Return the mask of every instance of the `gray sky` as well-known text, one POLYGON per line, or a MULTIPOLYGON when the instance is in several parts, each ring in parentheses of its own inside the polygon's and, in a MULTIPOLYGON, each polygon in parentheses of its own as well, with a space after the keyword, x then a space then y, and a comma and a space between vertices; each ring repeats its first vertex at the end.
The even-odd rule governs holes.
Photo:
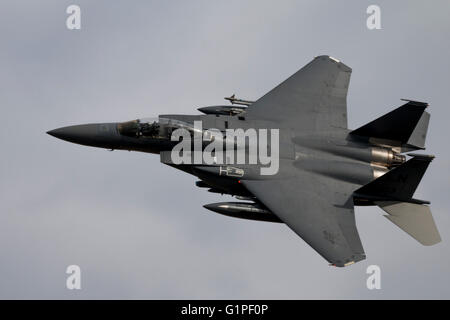
POLYGON ((2 114, 0 172, 0 298, 136 298, 267 298, 271 299, 334 298, 450 298, 450 196, 450 154, 448 148, 450 45, 450 2, 446 1, 367 1, 324 1, 37 1, 11 1, 0 3, 0 103, 2 114), (358 228, 368 259, 347 268, 332 268, 312 249, 283 225, 232 219, 207 211, 201 205, 226 199, 194 187, 195 178, 160 163, 156 155, 89 148, 63 142, 45 134, 46 130, 77 123, 121 121, 166 113, 197 114, 196 107, 223 103, 222 97, 235 93, 241 98, 256 99, 310 61, 313 56, 330 54, 353 68, 348 99, 349 127, 355 128, 401 105, 400 97, 430 102, 431 119, 426 150, 436 156, 416 194, 416 198, 429 199, 443 242, 433 247, 423 247, 384 218, 379 208, 356 208, 358 228), (65 286, 65 268, 75 263, 82 268, 82 289, 69 291, 65 286), (69 4, 79 4, 82 11, 81 30, 70 31, 65 27, 66 9, 69 4), (380 265, 382 272, 382 290, 367 290, 365 269, 372 264, 380 265), (381 7, 382 31, 366 29, 366 7, 376 3, 381 7))

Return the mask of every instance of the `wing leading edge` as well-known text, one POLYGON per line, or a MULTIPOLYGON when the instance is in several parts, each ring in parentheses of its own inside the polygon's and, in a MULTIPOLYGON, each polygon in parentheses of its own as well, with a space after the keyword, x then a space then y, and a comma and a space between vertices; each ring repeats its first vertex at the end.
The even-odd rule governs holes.
POLYGON ((352 68, 329 56, 318 56, 304 67, 248 107, 246 117, 255 120, 264 120, 277 122, 282 126, 294 128, 298 131, 304 132, 333 131, 337 128, 347 128, 347 108, 346 99, 352 68))

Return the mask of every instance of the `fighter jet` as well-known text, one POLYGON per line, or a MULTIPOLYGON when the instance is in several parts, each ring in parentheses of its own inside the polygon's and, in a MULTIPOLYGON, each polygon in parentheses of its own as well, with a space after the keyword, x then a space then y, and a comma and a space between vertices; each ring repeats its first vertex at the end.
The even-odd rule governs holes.
POLYGON ((159 154, 161 162, 197 177, 196 186, 220 194, 232 195, 240 201, 205 204, 205 208, 224 215, 253 220, 284 223, 333 266, 344 267, 366 258, 356 225, 354 206, 377 206, 386 212, 385 217, 423 245, 432 245, 441 241, 427 201, 413 198, 415 191, 434 156, 409 152, 424 149, 430 115, 426 110, 428 103, 409 100, 396 109, 354 130, 347 128, 347 95, 352 69, 332 56, 323 55, 315 58, 304 67, 256 101, 237 99, 234 95, 228 98, 231 104, 199 108, 200 115, 161 115, 156 119, 141 119, 125 122, 88 124, 65 127, 46 132, 54 137, 78 144, 108 149, 127 150, 159 154), (233 150, 239 149, 249 156, 252 150, 265 151, 266 155, 275 156, 272 171, 263 173, 269 166, 267 161, 237 162, 233 153, 231 158, 217 159, 224 151, 210 147, 212 162, 203 157, 192 162, 175 159, 174 154, 192 160, 197 152, 178 147, 185 140, 185 146, 197 145, 197 151, 206 152, 210 143, 233 150), (241 129, 246 134, 252 129, 267 136, 256 143, 246 135, 243 146, 228 137, 229 131, 241 129), (269 139, 266 134, 270 131, 276 133, 269 139))

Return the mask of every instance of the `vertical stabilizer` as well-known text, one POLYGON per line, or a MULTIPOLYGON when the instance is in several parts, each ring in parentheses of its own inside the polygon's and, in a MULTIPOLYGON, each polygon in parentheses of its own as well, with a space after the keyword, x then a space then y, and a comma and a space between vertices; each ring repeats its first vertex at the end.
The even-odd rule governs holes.
POLYGON ((413 157, 401 165, 389 171, 380 177, 372 181, 355 191, 356 194, 370 198, 403 201, 409 202, 412 198, 414 193, 434 156, 430 155, 414 154, 408 154, 413 157))
POLYGON ((411 150, 425 149, 425 140, 429 122, 430 114, 424 111, 428 104, 423 102, 401 99, 407 101, 404 105, 376 119, 357 129, 354 130, 349 134, 357 136, 369 138, 371 142, 380 141, 384 141, 384 144, 395 146, 400 146, 403 152, 411 150))

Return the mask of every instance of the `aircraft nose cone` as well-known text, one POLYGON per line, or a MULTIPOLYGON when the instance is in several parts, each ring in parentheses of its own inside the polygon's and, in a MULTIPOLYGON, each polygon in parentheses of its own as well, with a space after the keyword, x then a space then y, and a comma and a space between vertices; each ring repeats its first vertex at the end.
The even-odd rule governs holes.
POLYGON ((88 124, 69 126, 56 129, 46 132, 50 135, 63 140, 79 144, 90 146, 108 148, 117 148, 119 143, 120 137, 117 131, 117 125, 114 123, 102 123, 98 124, 88 124))
POLYGON ((96 135, 97 131, 97 124, 87 124, 85 125, 77 125, 64 127, 52 130, 46 133, 50 135, 60 139, 74 142, 80 140, 88 139, 96 135))

